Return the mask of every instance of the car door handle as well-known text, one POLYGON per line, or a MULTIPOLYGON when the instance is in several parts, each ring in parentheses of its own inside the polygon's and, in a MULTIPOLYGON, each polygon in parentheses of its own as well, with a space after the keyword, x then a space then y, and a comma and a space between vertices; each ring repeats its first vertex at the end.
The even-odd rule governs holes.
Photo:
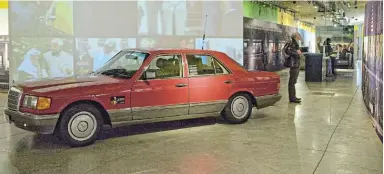
POLYGON ((176 87, 183 87, 187 86, 187 84, 176 84, 176 87))
POLYGON ((234 82, 230 80, 226 80, 227 81, 223 81, 225 82, 223 83, 230 84, 234 82))

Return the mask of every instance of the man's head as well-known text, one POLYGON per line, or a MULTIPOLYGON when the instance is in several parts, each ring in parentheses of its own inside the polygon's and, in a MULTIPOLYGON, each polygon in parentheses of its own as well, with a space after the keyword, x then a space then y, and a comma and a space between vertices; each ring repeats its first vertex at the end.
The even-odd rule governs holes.
POLYGON ((322 38, 320 37, 321 36, 317 37, 317 43, 321 43, 322 42, 322 38))
POLYGON ((291 33, 291 38, 297 40, 295 41, 300 41, 301 40, 301 36, 300 33, 296 32, 295 31, 292 35, 291 33))
POLYGON ((327 38, 326 41, 326 45, 330 45, 332 40, 330 39, 332 38, 327 38))
POLYGON ((109 40, 106 40, 104 47, 104 52, 108 54, 109 53, 113 52, 116 48, 116 41, 108 39, 109 40))
POLYGON ((51 50, 53 53, 57 53, 61 51, 63 45, 63 41, 61 39, 57 38, 56 38, 52 40, 51 43, 51 50))

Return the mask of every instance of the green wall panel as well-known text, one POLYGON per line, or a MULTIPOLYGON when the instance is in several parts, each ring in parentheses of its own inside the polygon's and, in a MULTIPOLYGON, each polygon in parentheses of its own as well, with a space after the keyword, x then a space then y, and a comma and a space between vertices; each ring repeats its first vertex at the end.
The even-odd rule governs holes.
POLYGON ((246 17, 260 20, 272 22, 277 23, 278 21, 278 9, 267 6, 263 6, 263 5, 257 3, 253 3, 249 1, 244 1, 243 3, 244 17, 246 17))

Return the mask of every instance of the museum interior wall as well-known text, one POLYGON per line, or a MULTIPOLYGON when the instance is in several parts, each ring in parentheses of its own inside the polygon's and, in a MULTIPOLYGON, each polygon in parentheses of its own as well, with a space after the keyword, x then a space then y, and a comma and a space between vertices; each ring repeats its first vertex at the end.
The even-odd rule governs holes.
POLYGON ((302 37, 302 41, 299 43, 301 47, 308 47, 308 52, 315 52, 316 38, 315 26, 301 21, 294 18, 293 14, 290 13, 278 8, 255 2, 245 1, 244 4, 244 16, 243 20, 244 24, 244 66, 250 70, 256 70, 277 71, 283 69, 283 56, 281 50, 286 42, 290 39, 290 35, 294 32, 299 32, 302 37))
POLYGON ((365 104, 368 110, 372 114, 372 119, 375 124, 377 130, 382 136, 383 116, 383 1, 367 1, 365 9, 364 32, 364 46, 363 50, 362 71, 362 90, 365 104))

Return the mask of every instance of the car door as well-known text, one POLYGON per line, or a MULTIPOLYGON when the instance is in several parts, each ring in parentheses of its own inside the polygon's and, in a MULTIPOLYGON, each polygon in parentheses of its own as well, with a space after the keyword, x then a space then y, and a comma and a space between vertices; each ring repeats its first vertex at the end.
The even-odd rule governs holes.
POLYGON ((230 96, 230 92, 231 86, 233 82, 233 77, 228 68, 227 68, 220 62, 214 56, 206 54, 186 54, 188 65, 189 92, 189 100, 190 104, 189 115, 198 114, 213 113, 220 112, 225 106, 230 96))
POLYGON ((189 106, 188 97, 188 79, 185 77, 181 54, 164 54, 162 55, 156 55, 151 61, 148 66, 144 71, 142 75, 135 83, 132 88, 131 98, 132 114, 134 120, 151 119, 178 116, 187 115, 189 106))

